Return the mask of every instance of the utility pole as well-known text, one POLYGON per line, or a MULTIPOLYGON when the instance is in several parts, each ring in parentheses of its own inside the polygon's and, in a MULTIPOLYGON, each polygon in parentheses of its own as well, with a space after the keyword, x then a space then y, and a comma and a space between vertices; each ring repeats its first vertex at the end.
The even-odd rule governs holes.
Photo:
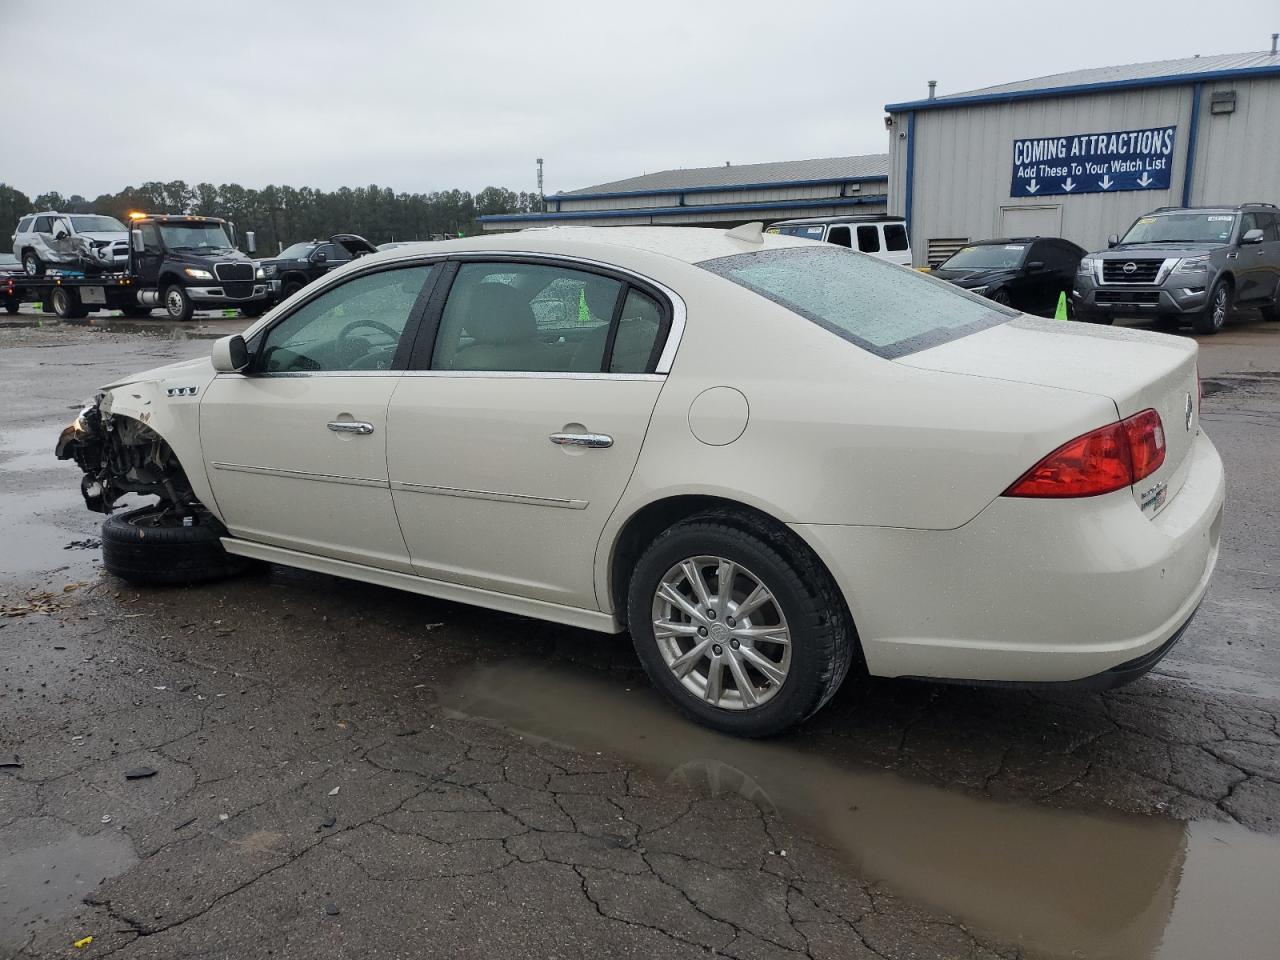
POLYGON ((544 185, 544 181, 543 172, 544 162, 543 158, 537 158, 537 184, 540 212, 545 212, 544 185))

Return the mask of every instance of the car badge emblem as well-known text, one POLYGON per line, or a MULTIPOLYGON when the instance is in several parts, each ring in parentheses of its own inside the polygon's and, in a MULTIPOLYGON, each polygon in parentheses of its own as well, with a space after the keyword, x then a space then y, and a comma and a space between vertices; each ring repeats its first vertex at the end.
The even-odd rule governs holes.
POLYGON ((1185 397, 1185 428, 1190 432, 1194 416, 1194 406, 1191 394, 1188 392, 1185 397))
POLYGON ((1135 262, 1130 261, 1125 263, 1122 269, 1125 274, 1132 274, 1136 272, 1137 266, 1135 262))

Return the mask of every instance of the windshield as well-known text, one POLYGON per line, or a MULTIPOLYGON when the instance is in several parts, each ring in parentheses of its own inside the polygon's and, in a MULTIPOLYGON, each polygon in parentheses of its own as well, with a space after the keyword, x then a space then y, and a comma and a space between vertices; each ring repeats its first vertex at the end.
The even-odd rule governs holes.
POLYGON ((1223 214, 1182 212, 1143 217, 1137 220, 1122 239, 1121 243, 1182 242, 1198 242, 1225 243, 1229 242, 1236 220, 1236 214, 1223 214))
POLYGON ((944 343, 1007 321, 1019 314, 944 282, 867 255, 832 245, 766 250, 703 262, 698 265, 785 307, 874 354, 891 359, 944 343))
POLYGON ((78 233, 101 232, 126 232, 126 229, 122 223, 113 217, 105 216, 74 215, 71 219, 74 230, 78 233))
POLYGON ((1027 249, 1027 244, 984 244, 963 248, 941 264, 938 269, 947 270, 975 270, 1016 269, 1021 265, 1027 249))
POLYGON ((279 259, 303 259, 308 257, 316 245, 312 243, 296 243, 284 249, 278 256, 279 259))
POLYGON ((211 222, 193 222, 191 223, 162 223, 158 225, 166 247, 173 250, 193 250, 197 251, 230 249, 231 245, 222 224, 211 222))

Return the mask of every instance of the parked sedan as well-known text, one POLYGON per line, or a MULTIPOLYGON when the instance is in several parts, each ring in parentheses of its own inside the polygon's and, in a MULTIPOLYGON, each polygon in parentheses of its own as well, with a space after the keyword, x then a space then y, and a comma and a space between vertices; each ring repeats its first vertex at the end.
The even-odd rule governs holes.
POLYGON ((1062 295, 1070 295, 1079 263, 1087 252, 1069 241, 1059 238, 1015 238, 977 241, 962 248, 932 271, 933 275, 999 303, 1027 313, 1052 317, 1062 295))
POLYGON ((1067 325, 1030 317, 932 278, 838 246, 762 234, 759 224, 730 230, 573 228, 423 244, 361 258, 326 277, 202 359, 159 368, 110 384, 60 437, 57 456, 78 461, 88 507, 109 512, 124 491, 156 495, 158 503, 110 516, 103 526, 105 568, 137 584, 230 575, 254 558, 604 632, 629 631, 654 684, 689 716, 721 730, 753 737, 778 732, 813 714, 834 694, 852 663, 877 675, 1023 683, 1117 684, 1145 672, 1179 638, 1203 597, 1217 558, 1224 489, 1222 463, 1199 421, 1195 342, 1134 331, 1067 325))

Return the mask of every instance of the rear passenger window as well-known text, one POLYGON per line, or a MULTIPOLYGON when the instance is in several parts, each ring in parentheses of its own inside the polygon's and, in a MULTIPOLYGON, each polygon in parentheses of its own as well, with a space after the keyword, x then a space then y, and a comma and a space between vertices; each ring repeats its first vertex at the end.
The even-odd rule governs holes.
POLYGON ((658 343, 662 325, 662 313, 658 303, 651 297, 633 288, 627 292, 614 341, 609 370, 615 373, 643 373, 649 370, 658 343))
POLYGON ((845 247, 852 247, 850 229, 846 226, 834 226, 830 228, 827 238, 827 242, 845 247))
POLYGON ((883 227, 886 250, 891 251, 904 251, 909 249, 909 244, 904 224, 887 224, 883 227))
POLYGON ((858 250, 864 253, 877 253, 881 250, 878 227, 874 225, 862 225, 857 228, 858 250))
POLYGON ((20 221, 17 232, 24 233, 29 231, 33 218, 27 217, 20 221))

